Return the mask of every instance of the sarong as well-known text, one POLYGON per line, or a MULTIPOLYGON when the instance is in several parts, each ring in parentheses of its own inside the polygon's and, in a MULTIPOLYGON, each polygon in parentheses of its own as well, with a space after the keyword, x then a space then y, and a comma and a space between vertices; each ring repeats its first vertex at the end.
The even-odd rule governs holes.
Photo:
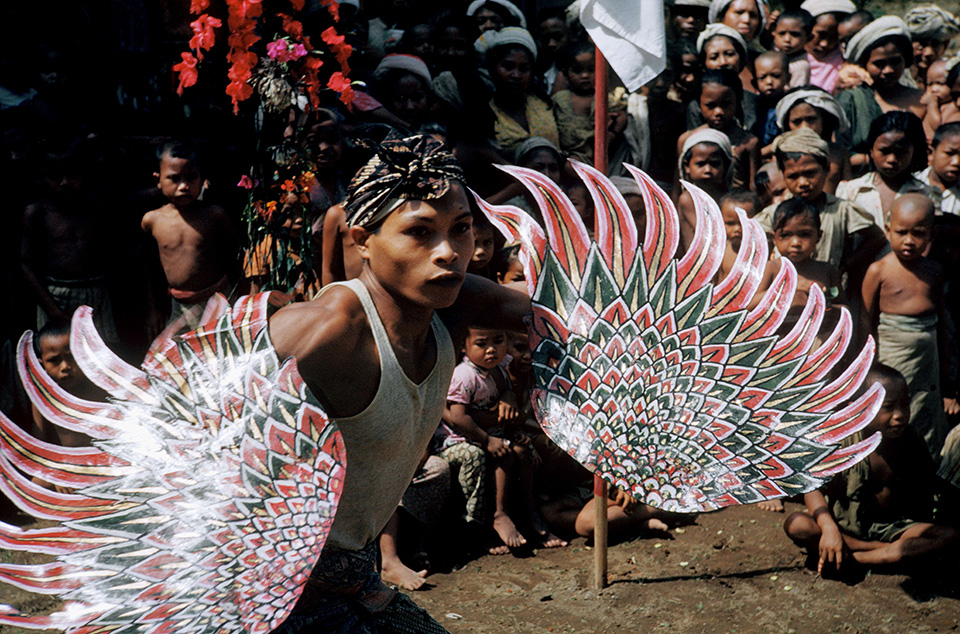
POLYGON ((436 522, 450 490, 451 476, 451 470, 449 464, 440 457, 431 455, 414 477, 410 485, 404 493, 400 506, 420 523, 429 526, 436 522))
POLYGON ((332 634, 449 634, 426 611, 419 607, 406 595, 390 589, 381 580, 375 568, 377 550, 375 542, 358 551, 349 551, 329 547, 325 548, 291 616, 271 634, 312 634, 320 632, 332 634))
MULTIPOLYGON (((58 306, 65 312, 71 316, 78 307, 86 305, 93 309, 94 322, 101 337, 107 342, 116 343, 119 339, 113 315, 112 303, 105 282, 104 276, 90 278, 70 280, 50 278, 45 279, 47 289, 58 306)), ((38 306, 37 313, 37 329, 41 328, 49 321, 49 317, 43 309, 38 306)))
POLYGON ((198 327, 208 299, 218 292, 222 293, 230 299, 231 290, 227 276, 223 276, 220 280, 207 288, 196 291, 186 291, 172 288, 168 289, 171 299, 171 311, 168 325, 184 316, 186 329, 194 329, 198 327))
POLYGON ((933 315, 917 317, 881 313, 878 328, 878 360, 900 372, 906 380, 910 398, 910 424, 924 440, 934 460, 938 459, 945 440, 947 431, 940 385, 940 367, 937 346, 937 316, 933 315))

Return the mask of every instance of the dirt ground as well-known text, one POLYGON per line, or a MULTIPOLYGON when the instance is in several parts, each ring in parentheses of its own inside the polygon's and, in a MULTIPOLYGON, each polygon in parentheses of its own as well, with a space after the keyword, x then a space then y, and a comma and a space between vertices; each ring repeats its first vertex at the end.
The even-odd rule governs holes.
MULTIPOLYGON (((746 506, 700 516, 695 524, 674 531, 613 545, 609 551, 609 586, 598 593, 591 588, 594 552, 582 538, 564 549, 534 551, 528 557, 485 556, 449 573, 431 575, 428 589, 413 593, 414 598, 453 634, 665 632, 677 634, 706 632, 756 634, 791 633, 815 634, 828 633, 893 634, 960 631, 960 584, 896 575, 868 575, 856 585, 822 579, 804 569, 804 557, 784 536, 779 526, 784 516, 746 506)), ((31 612, 46 612, 57 605, 51 598, 28 594, 0 585, 0 601, 31 612)), ((18 553, 0 552, 0 561, 40 561, 18 553)), ((947 573, 957 574, 957 561, 944 562, 947 573)), ((0 626, 1 634, 27 631, 0 626)), ((788 512, 800 506, 788 503, 788 512)))

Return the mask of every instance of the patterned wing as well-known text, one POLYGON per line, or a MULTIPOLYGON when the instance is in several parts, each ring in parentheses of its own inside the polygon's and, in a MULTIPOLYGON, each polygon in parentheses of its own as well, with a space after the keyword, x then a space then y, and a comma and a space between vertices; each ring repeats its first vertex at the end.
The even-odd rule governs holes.
POLYGON ((6 418, 0 418, 0 489, 23 510, 39 518, 59 522, 54 527, 25 531, 0 522, 0 547, 56 555, 49 565, 0 565, 0 580, 30 591, 59 595, 67 601, 62 611, 46 617, 30 617, 0 605, 0 623, 32 628, 57 628, 84 634, 107 632, 139 633, 268 632, 288 617, 322 549, 337 506, 344 476, 345 458, 342 438, 305 386, 292 359, 280 363, 269 340, 266 324, 269 295, 243 297, 232 309, 220 296, 211 300, 198 330, 156 342, 140 370, 127 365, 106 348, 94 329, 90 308, 80 308, 74 316, 71 337, 73 354, 85 375, 111 395, 108 403, 87 402, 65 392, 47 376, 34 353, 30 332, 23 336, 18 353, 21 377, 32 401, 47 420, 93 437, 93 447, 72 449, 48 445, 27 435, 6 418), (62 494, 33 484, 30 475, 73 491, 62 494))
POLYGON ((758 224, 740 213, 745 232, 733 272, 718 285, 712 282, 724 252, 724 230, 718 206, 701 189, 684 182, 696 206, 697 226, 691 249, 679 260, 674 257, 679 241, 677 212, 666 194, 639 169, 630 170, 643 191, 647 220, 642 243, 626 203, 609 180, 588 165, 571 162, 591 193, 597 214, 596 236, 592 241, 576 211, 555 184, 535 171, 514 167, 503 167, 530 190, 544 217, 546 233, 519 209, 477 203, 509 239, 521 241, 527 282, 534 304, 530 326, 536 381, 533 397, 540 423, 550 437, 583 464, 645 503, 676 512, 699 512, 809 491, 863 458, 879 444, 880 434, 845 447, 840 442, 870 423, 883 398, 879 384, 849 404, 865 376, 874 351, 871 339, 851 366, 830 379, 851 338, 851 320, 845 309, 835 331, 820 346, 814 346, 825 307, 823 294, 813 288, 798 325, 780 339, 776 334, 796 289, 796 273, 788 260, 756 309, 747 308, 758 289, 768 253, 765 236, 758 224))

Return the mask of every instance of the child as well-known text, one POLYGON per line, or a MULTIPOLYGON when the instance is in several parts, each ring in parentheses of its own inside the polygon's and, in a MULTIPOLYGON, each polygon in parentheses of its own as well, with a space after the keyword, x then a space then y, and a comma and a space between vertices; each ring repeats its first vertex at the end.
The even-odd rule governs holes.
POLYGON ((805 49, 806 45, 810 42, 813 23, 813 17, 804 9, 797 10, 786 10, 780 13, 773 25, 772 36, 775 50, 783 53, 788 57, 790 82, 787 87, 792 88, 801 87, 810 84, 810 66, 805 49))
POLYGON ((853 202, 869 213, 878 227, 883 227, 894 198, 908 192, 926 192, 927 187, 912 174, 915 170, 922 169, 926 164, 926 144, 921 122, 916 116, 908 112, 892 111, 884 114, 873 122, 868 140, 869 155, 873 170, 859 178, 841 183, 837 190, 837 197, 853 202))
POLYGON ((840 274, 836 267, 827 262, 815 259, 816 246, 822 236, 820 214, 816 206, 803 198, 798 197, 786 200, 778 205, 773 218, 773 242, 781 258, 769 261, 752 305, 758 304, 780 270, 783 259, 789 260, 797 273, 797 286, 788 313, 777 333, 782 336, 789 333, 799 320, 807 301, 811 286, 818 285, 826 298, 826 312, 820 328, 820 339, 832 332, 839 316, 838 311, 832 310, 833 304, 846 304, 841 285, 840 274))
MULTIPOLYGON (((752 73, 748 64, 747 45, 743 38, 735 29, 723 24, 709 24, 697 38, 697 48, 701 67, 704 71, 717 70, 730 70, 739 79, 738 102, 736 115, 745 129, 750 129, 755 125, 757 116, 752 73)), ((705 119, 700 111, 698 103, 690 103, 687 112, 687 128, 692 129, 704 123, 705 119)))
POLYGON ((934 202, 936 214, 945 214, 960 215, 960 154, 960 122, 945 123, 937 128, 932 140, 930 155, 930 165, 915 176, 927 186, 927 193, 934 202))
POLYGON ((595 211, 593 201, 585 184, 581 180, 576 180, 564 185, 563 190, 571 202, 583 221, 588 234, 592 238, 594 234, 595 224, 595 211))
POLYGON ((475 223, 473 229, 475 246, 473 255, 470 263, 468 267, 468 272, 492 279, 490 268, 490 263, 493 258, 495 251, 495 232, 493 226, 487 222, 482 221, 484 217, 481 216, 475 219, 475 223))
MULTIPOLYGON (((840 182, 852 177, 848 150, 833 140, 836 134, 846 131, 849 126, 846 116, 834 98, 820 89, 814 88, 802 88, 787 93, 776 106, 776 118, 780 129, 784 132, 802 127, 808 127, 818 134, 829 145, 829 169, 825 192, 834 193, 840 182)), ((764 148, 761 153, 765 157, 773 153, 769 146, 764 148)))
POLYGON ((758 170, 754 180, 754 188, 759 200, 757 209, 765 209, 771 205, 776 205, 790 197, 782 173, 774 160, 763 164, 758 170))
POLYGON ((724 256, 715 281, 719 283, 728 276, 734 265, 741 245, 742 235, 742 225, 736 209, 741 209, 746 213, 748 218, 753 217, 759 209, 759 200, 756 194, 748 190, 734 190, 721 197, 719 204, 724 223, 726 235, 726 243, 724 256))
MULTIPOLYGON (((774 154, 791 196, 803 198, 816 206, 820 214, 822 236, 817 245, 815 259, 829 263, 842 270, 848 269, 863 270, 884 244, 883 235, 866 212, 854 204, 840 199, 824 191, 828 167, 828 146, 819 135, 806 127, 785 133, 774 141, 774 154), (860 239, 860 247, 854 251, 852 243, 854 236, 860 239)), ((768 233, 773 233, 773 218, 776 208, 772 206, 766 208, 755 218, 768 233)))
POLYGON ((638 235, 642 240, 646 230, 646 209, 641 190, 634 177, 613 176, 609 178, 616 188, 623 197, 634 220, 637 228, 638 235))
MULTIPOLYGON (((562 52, 558 59, 558 64, 567 81, 568 89, 555 92, 552 97, 553 107, 559 133, 560 147, 564 154, 589 164, 593 163, 594 138, 595 80, 595 46, 587 41, 579 41, 571 44, 562 52)), ((618 100, 607 98, 610 103, 609 113, 611 120, 611 128, 622 132, 626 124, 626 115, 623 103, 618 100)), ((608 132, 608 147, 612 146, 610 135, 608 132)))
POLYGON ((684 39, 674 43, 671 54, 673 61, 671 65, 674 70, 674 92, 686 109, 690 103, 696 100, 699 90, 699 82, 703 69, 699 59, 697 47, 691 40, 684 39))
POLYGON ((729 139, 733 153, 734 164, 731 183, 734 188, 748 188, 753 181, 759 162, 759 143, 757 137, 741 128, 736 117, 742 97, 742 91, 738 76, 731 70, 706 70, 702 82, 699 103, 704 125, 683 134, 678 140, 678 156, 688 136, 696 130, 708 128, 721 132, 729 139))
POLYGON ((850 124, 850 130, 837 136, 839 141, 847 145, 851 152, 851 165, 856 173, 862 173, 869 161, 867 143, 870 126, 875 119, 885 112, 896 110, 910 111, 922 120, 926 113, 926 105, 922 103, 923 91, 902 85, 899 81, 905 69, 912 63, 913 49, 906 26, 899 17, 887 15, 871 22, 849 40, 845 50, 848 60, 862 68, 870 75, 871 85, 862 85, 842 91, 837 98, 850 124))
POLYGON ((83 167, 79 153, 72 149, 45 154, 43 185, 46 192, 41 199, 27 206, 24 213, 20 256, 22 273, 37 305, 36 326, 40 328, 49 321, 68 321, 78 306, 87 305, 93 309, 98 332, 105 341, 115 343, 119 342, 107 280, 110 247, 107 239, 111 234, 102 216, 102 207, 87 198, 83 185, 83 167))
POLYGON ((806 46, 808 62, 810 66, 810 83, 829 93, 833 93, 844 58, 840 45, 838 29, 840 22, 850 14, 856 11, 857 7, 847 0, 835 0, 827 2, 820 0, 807 0, 801 5, 801 9, 806 10, 813 19, 809 40, 806 46))
POLYGON ((480 329, 471 327, 468 331, 464 347, 464 359, 455 369, 448 394, 444 418, 450 429, 444 432, 443 446, 445 450, 459 443, 469 442, 484 449, 495 462, 495 508, 492 526, 504 544, 490 549, 491 554, 504 554, 527 543, 508 513, 508 491, 512 477, 517 476, 524 496, 529 522, 545 544, 557 540, 545 527, 536 509, 532 486, 532 474, 528 451, 529 439, 517 426, 520 422, 517 402, 506 369, 511 359, 506 355, 507 337, 505 331, 480 329))
POLYGON ((932 240, 934 208, 929 198, 920 194, 906 194, 896 199, 890 210, 886 230, 892 252, 870 265, 864 278, 862 294, 869 327, 877 336, 879 361, 894 368, 903 375, 909 387, 911 424, 926 442, 931 455, 938 456, 947 432, 944 414, 945 406, 953 406, 952 399, 942 399, 941 379, 947 377, 946 364, 947 344, 944 329, 942 271, 938 264, 923 254, 932 240))
POLYGON ((877 450, 861 462, 842 472, 821 489, 805 494, 807 513, 793 513, 784 521, 784 530, 793 541, 808 551, 809 561, 816 560, 818 575, 834 571, 842 573, 851 562, 867 566, 904 564, 923 561, 933 562, 932 557, 956 543, 958 535, 955 529, 930 523, 936 482, 932 463, 920 440, 908 425, 910 418, 906 383, 899 373, 885 365, 877 365, 868 373, 865 386, 878 381, 885 389, 883 404, 873 420, 861 433, 864 438, 880 431, 882 440, 877 450))
POLYGON ((787 86, 791 81, 792 76, 788 66, 788 57, 780 51, 767 51, 759 55, 754 61, 754 84, 759 93, 757 100, 757 120, 752 131, 758 138, 762 146, 767 146, 779 134, 780 130, 777 124, 776 110, 777 104, 784 95, 787 86))
POLYGON ((391 114, 400 119, 408 129, 415 131, 428 122, 433 94, 431 88, 432 77, 426 64, 422 59, 413 55, 399 54, 389 54, 382 59, 375 70, 375 96, 391 114))
POLYGON ((233 287, 237 272, 238 239, 231 222, 223 209, 200 200, 203 185, 196 150, 185 142, 171 141, 161 145, 156 152, 160 170, 154 174, 158 187, 169 202, 165 205, 144 215, 140 226, 156 240, 171 299, 170 323, 195 306, 203 304, 217 292, 228 295, 233 287))
MULTIPOLYGON (((711 128, 702 128, 686 136, 679 153, 678 166, 679 178, 691 182, 706 191, 714 200, 718 200, 728 190, 733 166, 733 153, 728 136, 711 128)), ((692 242, 696 225, 696 215, 693 201, 688 192, 684 191, 678 196, 677 205, 680 220, 681 242, 684 248, 692 242)))
POLYGON ((947 81, 948 73, 946 60, 938 59, 931 64, 927 70, 925 92, 922 100, 926 106, 926 114, 923 120, 923 126, 928 142, 932 142, 935 131, 944 121, 945 116, 953 115, 957 110, 953 102, 950 88, 947 81))

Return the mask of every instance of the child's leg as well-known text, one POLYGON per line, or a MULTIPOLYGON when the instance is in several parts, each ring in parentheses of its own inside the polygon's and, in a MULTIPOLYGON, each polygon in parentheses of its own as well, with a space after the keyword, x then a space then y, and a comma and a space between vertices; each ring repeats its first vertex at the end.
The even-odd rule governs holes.
MULTIPOLYGON (((608 533, 610 537, 615 539, 620 538, 640 530, 667 530, 668 526, 655 517, 656 513, 652 507, 640 504, 635 511, 627 512, 613 500, 607 499, 607 513, 608 533)), ((575 525, 576 532, 583 537, 592 538, 595 530, 595 508, 596 498, 591 498, 584 506, 577 517, 575 525)))
POLYGON ((502 458, 497 459, 497 465, 495 469, 495 506, 493 522, 493 527, 507 549, 497 546, 490 549, 490 554, 506 554, 510 548, 516 548, 525 544, 526 540, 516 527, 506 510, 507 499, 510 475, 508 470, 512 462, 512 454, 508 454, 502 458))
POLYGON ((528 448, 520 444, 513 444, 512 449, 516 458, 515 462, 518 482, 521 489, 528 513, 528 518, 532 527, 537 534, 543 547, 550 548, 566 546, 568 543, 550 532, 540 515, 534 490, 534 479, 532 457, 528 448))
POLYGON ((483 449, 473 444, 462 442, 448 447, 441 452, 440 456, 450 464, 452 469, 457 470, 457 482, 465 499, 465 520, 469 523, 484 524, 489 520, 488 509, 486 502, 486 489, 487 455, 483 449))
POLYGON ((399 507, 391 517, 381 534, 379 541, 381 556, 381 577, 385 582, 394 584, 406 590, 416 590, 424 585, 427 569, 416 572, 404 565, 399 556, 397 544, 400 524, 400 512, 399 507))
POLYGON ((887 565, 908 562, 936 553, 956 543, 960 534, 957 530, 950 527, 922 523, 912 525, 892 542, 883 544, 871 549, 853 553, 854 560, 866 565, 887 565))

